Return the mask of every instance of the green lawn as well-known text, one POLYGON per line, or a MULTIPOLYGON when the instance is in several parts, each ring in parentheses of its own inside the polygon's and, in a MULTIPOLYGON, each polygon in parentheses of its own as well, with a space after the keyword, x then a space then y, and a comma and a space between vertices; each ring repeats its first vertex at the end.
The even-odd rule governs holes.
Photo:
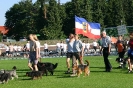
POLYGON ((132 82, 133 78, 133 74, 131 73, 127 73, 128 70, 126 69, 116 69, 116 68, 118 65, 119 64, 115 62, 115 56, 110 56, 109 58, 113 68, 111 72, 104 72, 104 65, 102 56, 89 56, 84 58, 85 61, 86 59, 90 61, 90 72, 91 70, 90 76, 86 77, 83 77, 83 73, 80 78, 74 77, 70 77, 69 74, 65 74, 63 73, 67 70, 66 65, 65 58, 48 58, 42 59, 43 62, 47 62, 58 63, 58 67, 56 68, 53 76, 47 75, 49 76, 43 76, 43 78, 42 79, 34 80, 29 80, 29 77, 26 77, 25 74, 29 70, 27 66, 27 59, 23 59, 5 60, 0 60, 0 69, 11 69, 14 65, 17 66, 17 73, 19 76, 19 78, 14 80, 11 80, 7 83, 9 84, 0 84, 0 88, 133 88, 132 82))

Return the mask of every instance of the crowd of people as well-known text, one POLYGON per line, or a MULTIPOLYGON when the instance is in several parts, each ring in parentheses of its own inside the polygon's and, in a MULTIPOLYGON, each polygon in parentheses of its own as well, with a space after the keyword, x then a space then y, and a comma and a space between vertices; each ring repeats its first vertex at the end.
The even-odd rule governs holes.
MULTIPOLYGON (((93 50, 93 55, 97 54, 97 52, 101 55, 103 55, 105 67, 105 71, 108 72, 109 72, 112 70, 112 66, 108 58, 109 54, 110 56, 111 48, 112 43, 115 46, 115 47, 118 54, 118 58, 116 60, 119 64, 118 68, 123 68, 126 63, 126 61, 128 62, 129 72, 129 73, 132 72, 132 68, 133 54, 133 33, 130 33, 130 37, 129 35, 130 40, 128 41, 124 41, 121 35, 117 37, 119 38, 118 39, 116 43, 113 43, 112 42, 109 36, 107 36, 105 31, 103 31, 99 40, 95 40, 91 43, 85 40, 81 41, 78 35, 79 34, 70 34, 68 39, 65 40, 67 41, 61 41, 56 44, 56 50, 55 50, 59 56, 66 56, 66 61, 67 71, 64 73, 70 73, 71 70, 69 69, 72 69, 72 74, 71 76, 75 76, 75 71, 73 68, 73 67, 75 64, 79 64, 84 65, 83 58, 83 57, 86 53, 87 55, 92 52, 90 49, 93 50), (124 56, 127 51, 128 55, 126 58, 126 60, 124 56), (70 60, 72 59, 72 68, 71 68, 70 64, 70 60), (129 47, 129 51, 128 49, 129 47), (99 52, 98 50, 99 48, 99 52)), ((33 69, 30 63, 33 62, 35 66, 35 70, 38 70, 36 65, 39 59, 40 57, 41 59, 41 54, 40 56, 41 51, 40 49, 41 45, 36 35, 34 34, 30 34, 29 37, 30 41, 26 41, 28 42, 23 46, 22 46, 15 44, 14 45, 11 43, 8 45, 6 45, 6 56, 10 57, 17 56, 19 56, 23 51, 23 56, 29 58, 29 62, 28 65, 31 70, 33 70, 33 69)), ((49 46, 46 41, 43 46, 44 48, 43 53, 49 52, 49 46)))

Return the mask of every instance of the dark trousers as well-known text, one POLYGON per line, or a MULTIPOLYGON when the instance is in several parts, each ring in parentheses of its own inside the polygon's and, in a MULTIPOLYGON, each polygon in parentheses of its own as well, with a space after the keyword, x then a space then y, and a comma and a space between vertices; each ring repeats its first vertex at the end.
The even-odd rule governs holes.
POLYGON ((106 71, 110 71, 112 67, 108 59, 109 54, 108 50, 109 52, 108 48, 109 49, 108 47, 104 48, 103 49, 103 54, 105 66, 106 71))

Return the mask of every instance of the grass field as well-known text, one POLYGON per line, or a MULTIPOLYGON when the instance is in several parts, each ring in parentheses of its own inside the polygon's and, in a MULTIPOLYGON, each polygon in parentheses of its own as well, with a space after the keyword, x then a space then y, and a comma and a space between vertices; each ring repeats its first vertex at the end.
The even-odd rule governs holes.
POLYGON ((86 77, 83 77, 83 73, 80 78, 74 77, 70 77, 70 74, 64 74, 64 73, 67 69, 66 67, 65 58, 48 58, 42 59, 43 62, 47 62, 58 63, 58 67, 56 68, 53 76, 47 75, 49 76, 43 76, 43 78, 42 79, 34 80, 29 80, 29 77, 26 77, 25 74, 29 70, 27 66, 27 60, 25 59, 6 60, 0 60, 0 69, 11 69, 14 65, 17 66, 17 73, 19 76, 19 78, 14 80, 8 80, 10 81, 6 84, 0 84, 0 88, 133 88, 133 73, 127 73, 128 70, 126 69, 117 69, 115 68, 119 65, 115 61, 116 56, 110 56, 109 58, 113 68, 111 72, 104 72, 104 65, 102 56, 89 56, 84 58, 85 61, 86 59, 90 61, 90 76, 86 77))

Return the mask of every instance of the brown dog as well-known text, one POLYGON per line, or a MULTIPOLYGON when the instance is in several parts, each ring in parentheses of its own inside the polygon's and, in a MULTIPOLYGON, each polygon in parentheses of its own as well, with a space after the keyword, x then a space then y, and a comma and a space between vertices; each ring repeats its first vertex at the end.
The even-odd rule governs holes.
POLYGON ((90 72, 89 67, 89 61, 88 60, 84 60, 88 63, 84 65, 75 65, 73 69, 77 71, 77 74, 79 78, 82 73, 83 72, 84 72, 84 76, 89 76, 90 72))

